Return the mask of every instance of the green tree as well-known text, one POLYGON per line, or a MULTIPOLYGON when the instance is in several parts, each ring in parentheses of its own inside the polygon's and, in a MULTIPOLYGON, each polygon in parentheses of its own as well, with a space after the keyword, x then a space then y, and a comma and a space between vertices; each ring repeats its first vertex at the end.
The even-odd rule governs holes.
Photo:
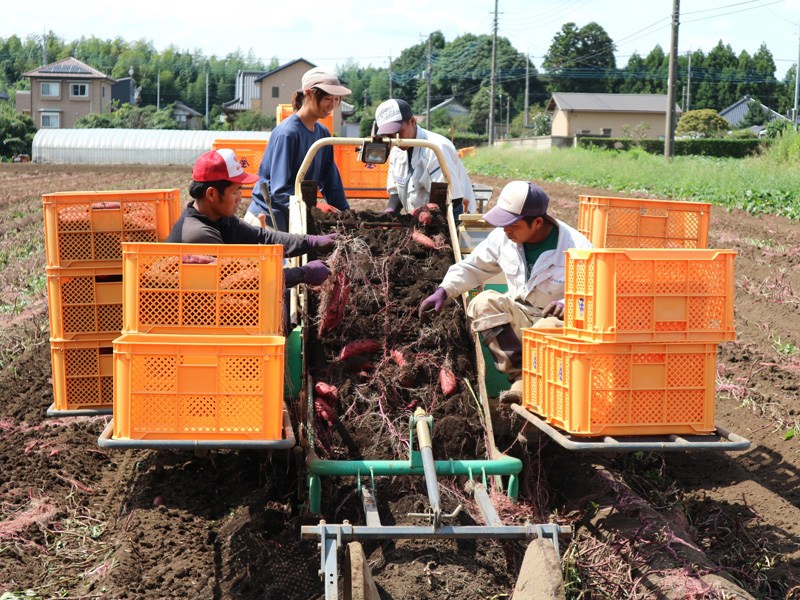
POLYGON ((702 66, 695 67, 694 60, 692 65, 693 89, 693 105, 702 109, 708 109, 721 110, 731 105, 737 100, 736 82, 739 62, 730 45, 725 45, 720 40, 716 47, 705 56, 702 66))
POLYGON ((31 153, 32 142, 36 131, 33 121, 30 117, 16 112, 10 105, 4 103, 0 105, 0 156, 9 157, 17 153, 31 153))
POLYGON ((757 99, 753 98, 748 104, 748 111, 740 125, 740 129, 744 129, 753 126, 758 126, 763 125, 770 119, 770 114, 768 110, 762 108, 761 104, 757 99))
POLYGON ((249 110, 237 114, 232 125, 233 130, 244 131, 269 131, 276 126, 276 120, 275 116, 269 116, 258 111, 254 110, 249 110))
POLYGON ((548 87, 549 91, 576 92, 604 92, 608 90, 607 78, 615 71, 616 64, 614 55, 615 45, 610 37, 602 27, 595 22, 591 22, 579 29, 573 21, 563 25, 561 31, 555 35, 546 55, 542 66, 552 79, 548 87))
POLYGON ((696 134, 706 137, 715 137, 728 130, 731 127, 727 120, 719 115, 716 111, 709 109, 700 109, 685 112, 677 124, 676 133, 683 135, 696 134))

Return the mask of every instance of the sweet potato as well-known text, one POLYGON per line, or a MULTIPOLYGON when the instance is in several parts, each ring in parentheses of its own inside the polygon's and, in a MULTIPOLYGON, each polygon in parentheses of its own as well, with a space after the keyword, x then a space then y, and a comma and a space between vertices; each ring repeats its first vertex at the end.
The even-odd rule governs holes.
POLYGON ((317 397, 315 400, 315 414, 332 426, 336 419, 336 413, 333 407, 330 406, 323 398, 317 397))
POLYGON ((257 269, 243 269, 227 276, 220 284, 220 289, 259 289, 260 273, 257 269))
POLYGON ((441 367, 439 377, 442 390, 445 396, 448 397, 457 391, 457 381, 455 375, 448 369, 444 367, 441 367))
POLYGON ((341 322, 347 302, 349 298, 350 288, 350 281, 348 276, 344 270, 340 270, 334 278, 330 276, 324 285, 325 292, 320 305, 320 311, 323 315, 319 328, 319 335, 331 330, 341 322))
POLYGON ((429 225, 433 224, 433 217, 429 211, 426 210, 419 213, 417 217, 418 221, 423 225, 429 225))
POLYGON ((439 245, 433 240, 424 234, 415 229, 412 234, 412 239, 423 247, 434 250, 440 250, 443 246, 439 245))
POLYGON ((182 264, 200 264, 198 265, 216 264, 218 258, 214 256, 200 255, 182 255, 182 264))
POLYGON ((324 382, 317 382, 315 385, 315 393, 320 397, 326 400, 330 406, 335 407, 338 403, 338 390, 336 386, 328 384, 324 382))
POLYGON ((118 210, 122 207, 120 202, 103 202, 97 202, 92 204, 92 210, 118 210))
POLYGON ((369 340, 360 340, 349 343, 343 347, 338 360, 345 360, 350 357, 373 353, 383 348, 382 344, 376 340, 367 339, 369 340))
POLYGON ((397 350, 390 350, 390 356, 394 361, 401 369, 406 366, 406 362, 401 352, 397 350))

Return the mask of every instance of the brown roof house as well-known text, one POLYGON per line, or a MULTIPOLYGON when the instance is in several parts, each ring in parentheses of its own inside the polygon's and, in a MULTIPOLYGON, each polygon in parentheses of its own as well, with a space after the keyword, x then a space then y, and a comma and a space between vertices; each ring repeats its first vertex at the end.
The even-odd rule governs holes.
POLYGON ((116 80, 74 58, 70 57, 25 73, 22 76, 30 78, 31 86, 30 91, 16 93, 16 111, 32 117, 37 128, 73 128, 78 119, 91 113, 110 113, 112 96, 111 89, 116 80))
MULTIPOLYGON (((601 135, 613 137, 623 137, 622 127, 627 124, 632 130, 643 122, 650 126, 646 136, 651 139, 664 138, 666 130, 667 95, 651 94, 568 93, 553 93, 545 111, 553 113, 551 136, 601 135)), ((675 107, 676 123, 682 111, 677 103, 675 107)))
MULTIPOLYGON (((278 104, 291 104, 294 93, 301 88, 303 73, 316 66, 305 59, 299 58, 266 72, 240 70, 237 75, 235 90, 236 97, 232 100, 222 104, 223 113, 232 114, 248 110, 256 110, 268 116, 276 117, 278 104)), ((334 129, 333 134, 340 134, 342 119, 342 105, 335 109, 333 117, 334 129)))

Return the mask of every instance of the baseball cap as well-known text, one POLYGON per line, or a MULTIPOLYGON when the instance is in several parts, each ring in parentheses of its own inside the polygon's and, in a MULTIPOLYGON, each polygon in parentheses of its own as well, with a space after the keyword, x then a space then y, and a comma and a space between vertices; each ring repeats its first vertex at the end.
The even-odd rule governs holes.
POLYGON ((503 188, 496 205, 485 214, 484 218, 487 222, 496 227, 507 227, 527 216, 534 217, 545 216, 548 209, 549 199, 545 192, 536 184, 524 181, 512 181, 503 188))
POLYGON ((410 105, 405 101, 401 99, 391 99, 380 104, 376 111, 375 116, 378 135, 394 135, 399 131, 403 123, 413 116, 410 105))
POLYGON ((233 150, 228 148, 223 148, 207 152, 200 156, 193 167, 192 175, 193 181, 204 182, 225 180, 237 183, 248 184, 257 182, 259 176, 247 173, 243 170, 233 150))
POLYGON ((302 81, 302 90, 305 91, 316 87, 331 95, 338 96, 343 96, 351 94, 351 90, 343 86, 336 73, 329 69, 321 67, 314 67, 306 72, 303 76, 302 81))

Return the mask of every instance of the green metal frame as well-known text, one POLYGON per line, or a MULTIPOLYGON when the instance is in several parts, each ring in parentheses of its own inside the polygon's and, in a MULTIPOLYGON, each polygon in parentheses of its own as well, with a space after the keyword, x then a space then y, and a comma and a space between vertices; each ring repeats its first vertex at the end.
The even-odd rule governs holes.
MULTIPOLYGON (((329 460, 319 459, 311 448, 305 463, 309 472, 309 511, 314 514, 321 514, 321 476, 352 476, 357 478, 360 492, 361 476, 369 476, 374 493, 374 477, 379 476, 388 476, 409 475, 424 476, 421 454, 419 450, 413 450, 415 417, 410 418, 409 456, 407 460, 329 460)), ((436 474, 447 476, 468 476, 471 481, 479 474, 482 482, 486 487, 488 475, 508 476, 507 494, 511 498, 517 499, 519 491, 518 475, 522 468, 522 462, 515 458, 505 456, 497 459, 456 460, 452 459, 434 461, 436 474)))

